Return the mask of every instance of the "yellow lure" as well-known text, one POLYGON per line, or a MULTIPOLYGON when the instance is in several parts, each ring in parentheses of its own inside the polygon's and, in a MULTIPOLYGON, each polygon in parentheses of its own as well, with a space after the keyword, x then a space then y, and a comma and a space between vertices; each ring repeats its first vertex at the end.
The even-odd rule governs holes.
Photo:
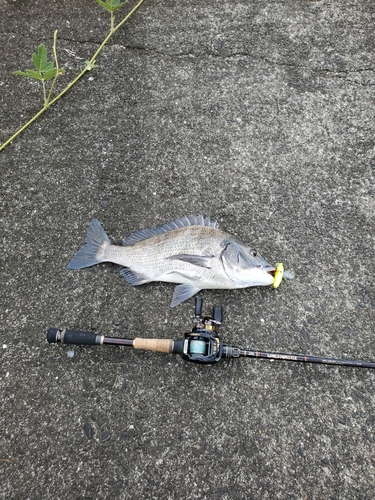
POLYGON ((274 275, 274 279, 273 286, 274 288, 278 288, 282 281, 284 274, 284 267, 283 263, 280 263, 276 264, 276 269, 274 275))

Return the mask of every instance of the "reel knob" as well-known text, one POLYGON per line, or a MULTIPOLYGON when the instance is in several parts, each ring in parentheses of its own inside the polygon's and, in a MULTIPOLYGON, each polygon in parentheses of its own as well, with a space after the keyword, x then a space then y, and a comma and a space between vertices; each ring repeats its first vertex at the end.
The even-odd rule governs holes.
POLYGON ((203 298, 201 297, 197 297, 195 300, 195 316, 201 317, 202 313, 203 302, 203 298))
POLYGON ((214 322, 219 323, 219 325, 222 321, 222 308, 220 307, 214 307, 213 310, 213 318, 214 322))

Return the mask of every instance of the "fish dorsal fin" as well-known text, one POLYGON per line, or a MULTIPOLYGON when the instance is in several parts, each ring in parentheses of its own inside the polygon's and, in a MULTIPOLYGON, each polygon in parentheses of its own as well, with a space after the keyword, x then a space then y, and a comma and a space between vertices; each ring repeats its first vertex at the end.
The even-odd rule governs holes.
POLYGON ((204 217, 200 215, 196 216, 185 216, 174 220, 157 228, 151 229, 138 230, 123 240, 122 245, 126 246, 130 246, 140 241, 142 241, 152 237, 158 235, 178 229, 183 227, 192 226, 203 226, 215 228, 218 228, 218 222, 212 222, 209 217, 204 218, 204 217))

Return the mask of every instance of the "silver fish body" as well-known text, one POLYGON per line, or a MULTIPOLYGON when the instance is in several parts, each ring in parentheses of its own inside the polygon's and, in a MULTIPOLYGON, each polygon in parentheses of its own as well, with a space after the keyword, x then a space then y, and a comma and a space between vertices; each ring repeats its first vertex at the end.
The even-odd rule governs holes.
POLYGON ((275 268, 261 257, 256 251, 243 244, 236 238, 218 229, 218 224, 200 216, 187 216, 173 221, 158 228, 137 231, 124 240, 122 246, 112 244, 99 222, 94 218, 87 231, 86 244, 82 247, 68 264, 68 269, 79 269, 103 262, 112 262, 124 267, 121 273, 128 283, 136 286, 153 281, 160 281, 178 283, 173 296, 171 307, 178 305, 203 289, 230 289, 269 285, 273 284, 275 268))

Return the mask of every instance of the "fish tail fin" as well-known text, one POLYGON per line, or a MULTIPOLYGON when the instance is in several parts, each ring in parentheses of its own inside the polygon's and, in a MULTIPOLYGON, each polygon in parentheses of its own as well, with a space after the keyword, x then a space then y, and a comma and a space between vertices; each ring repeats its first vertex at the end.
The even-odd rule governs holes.
POLYGON ((93 219, 87 230, 86 237, 86 244, 82 246, 80 250, 76 253, 67 266, 68 269, 79 269, 92 266, 100 263, 106 261, 105 250, 111 243, 106 233, 97 219, 93 219))

